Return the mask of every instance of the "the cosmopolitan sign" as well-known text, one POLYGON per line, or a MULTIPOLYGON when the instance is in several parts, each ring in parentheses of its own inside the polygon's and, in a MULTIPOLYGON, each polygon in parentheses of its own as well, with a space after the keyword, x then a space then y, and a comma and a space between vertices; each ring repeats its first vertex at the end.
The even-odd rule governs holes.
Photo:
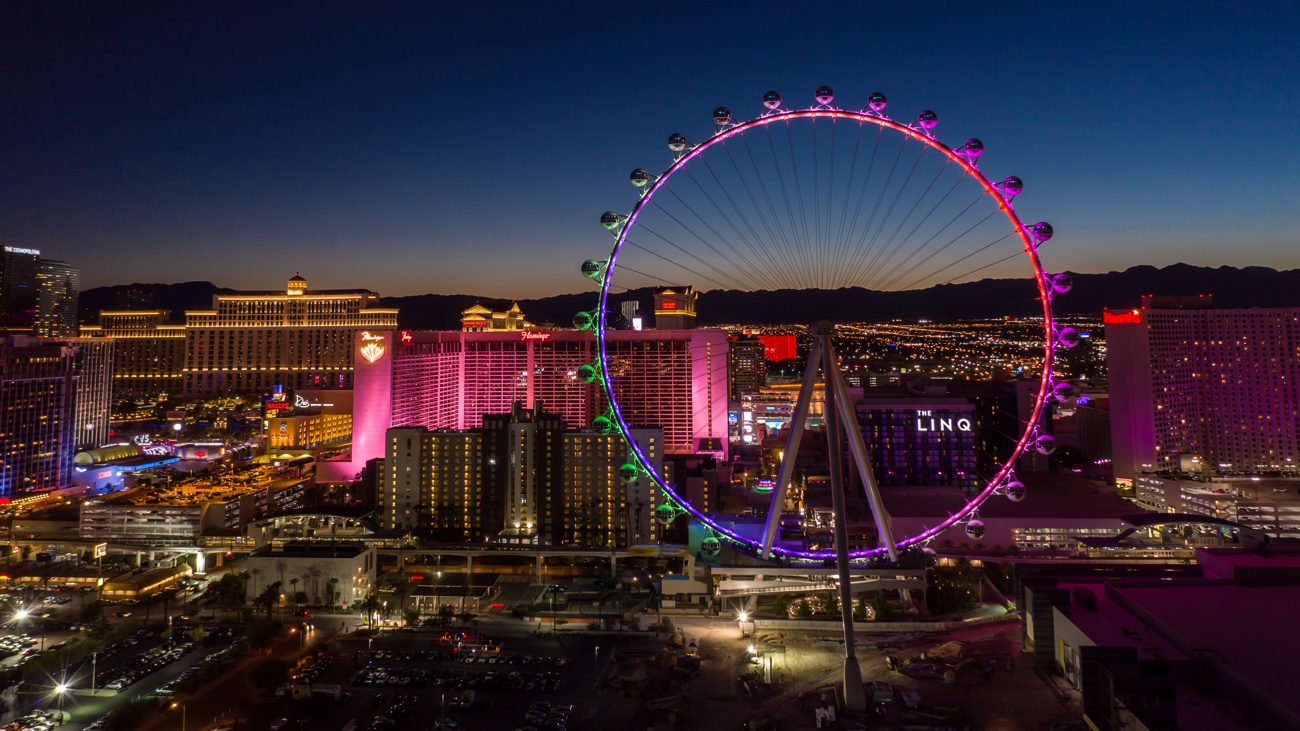
POLYGON ((10 253, 23 254, 36 256, 40 256, 41 252, 39 250, 33 249, 4 246, 4 251, 10 253))
POLYGON ((968 432, 972 431, 972 423, 969 418, 935 417, 931 410, 917 410, 917 432, 968 432))
POLYGON ((525 331, 521 333, 521 340, 525 341, 534 340, 543 342, 547 340, 551 337, 551 333, 547 332, 539 332, 525 331))
POLYGON ((384 355, 386 351, 385 343, 386 337, 383 335, 372 335, 367 331, 361 332, 361 342, 360 353, 369 363, 374 363, 384 355))

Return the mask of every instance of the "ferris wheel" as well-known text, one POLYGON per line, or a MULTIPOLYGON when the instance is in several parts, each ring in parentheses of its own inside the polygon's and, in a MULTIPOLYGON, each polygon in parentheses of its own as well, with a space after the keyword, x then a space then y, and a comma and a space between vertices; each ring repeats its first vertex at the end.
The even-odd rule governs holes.
POLYGON ((837 558, 837 552, 784 547, 775 541, 819 370, 824 383, 831 474, 855 468, 878 531, 879 546, 847 552, 848 560, 884 557, 897 561, 901 551, 922 545, 958 523, 975 539, 984 533, 978 506, 996 494, 1017 502, 1025 497, 1025 486, 1015 477, 1015 466, 1026 449, 1051 454, 1056 442, 1039 428, 1047 405, 1073 397, 1073 385, 1054 378, 1052 361, 1057 349, 1077 346, 1079 333, 1054 321, 1052 300, 1072 287, 1070 275, 1045 273, 1037 250, 1054 235, 1049 223, 1023 223, 1015 206, 1024 186, 1018 177, 989 178, 980 168, 985 146, 976 138, 952 147, 938 140, 936 113, 926 109, 909 122, 890 118, 884 93, 872 93, 859 111, 836 106, 832 89, 822 86, 807 109, 788 108, 778 92, 764 93, 760 114, 743 122, 724 106, 713 110, 711 132, 696 143, 680 132, 666 138, 673 161, 657 175, 639 167, 629 177, 639 196, 629 213, 605 212, 600 224, 615 237, 608 258, 584 261, 582 273, 600 284, 599 309, 576 315, 575 326, 596 330, 599 361, 583 368, 587 379, 600 381, 609 400, 608 413, 594 419, 598 432, 621 431, 629 446, 629 460, 619 472, 626 481, 650 477, 668 500, 657 513, 666 521, 685 513, 707 526, 714 544, 725 540, 759 556, 797 562, 837 558), (861 291, 863 319, 869 319, 874 292, 915 290, 988 278, 1024 278, 1041 314, 1040 369, 1024 375, 1038 379, 1037 395, 1008 456, 978 478, 964 506, 912 535, 895 535, 871 466, 871 445, 863 437, 833 341, 835 326, 823 321, 808 328, 813 339, 761 539, 746 535, 697 507, 658 473, 630 435, 632 424, 618 396, 619 369, 612 369, 607 334, 618 326, 618 298, 650 288, 691 286, 730 293, 789 290, 861 291))

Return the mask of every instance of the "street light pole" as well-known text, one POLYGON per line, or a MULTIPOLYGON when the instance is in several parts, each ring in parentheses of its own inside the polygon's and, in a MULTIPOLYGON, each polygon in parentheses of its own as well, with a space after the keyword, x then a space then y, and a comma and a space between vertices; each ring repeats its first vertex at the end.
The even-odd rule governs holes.
POLYGON ((92 652, 92 665, 91 688, 91 694, 94 695, 95 691, 95 684, 97 676, 97 652, 92 652))

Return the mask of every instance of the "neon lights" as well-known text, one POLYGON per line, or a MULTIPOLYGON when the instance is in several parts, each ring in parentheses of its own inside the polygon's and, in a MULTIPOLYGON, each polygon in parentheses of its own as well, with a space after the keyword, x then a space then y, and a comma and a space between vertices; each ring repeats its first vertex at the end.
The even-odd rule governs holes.
POLYGON ((1134 309, 1130 311, 1121 313, 1113 313, 1109 311, 1104 311, 1103 316, 1104 324, 1110 325, 1113 324, 1140 324, 1140 310, 1134 309))
POLYGON ((401 333, 401 343, 406 344, 412 342, 413 338, 409 331, 403 330, 401 333))
POLYGON ((535 332, 525 331, 520 333, 522 341, 534 340, 543 342, 547 340, 551 337, 551 333, 547 332, 535 332))
MULTIPOLYGON (((666 186, 673 174, 709 148, 752 129, 791 119, 839 119, 873 124, 896 131, 945 156, 981 186, 1000 212, 1009 219, 1032 266, 1042 309, 1045 340, 1043 369, 1039 376, 1038 397, 1026 422, 1027 426, 1008 459, 980 492, 958 511, 916 535, 903 538, 896 544, 901 548, 921 544, 968 517, 989 497, 1010 482, 1012 469, 1035 436, 1035 428, 1043 414, 1052 379, 1052 363, 1056 347, 1055 326, 1048 285, 1031 231, 1017 216, 998 184, 993 184, 962 152, 952 150, 925 132, 872 113, 829 109, 772 111, 752 120, 726 128, 686 151, 657 178, 652 177, 618 233, 602 277, 598 313, 598 365, 614 421, 627 442, 633 459, 641 466, 649 464, 639 445, 632 439, 619 402, 613 391, 614 383, 609 371, 609 353, 606 338, 611 289, 617 258, 642 211, 651 205, 655 192, 666 186)), ((757 543, 720 524, 698 508, 691 505, 654 470, 646 470, 648 476, 667 498, 717 534, 740 545, 762 550, 757 543)), ((814 560, 835 559, 835 552, 800 551, 773 546, 772 553, 787 558, 814 560)), ((887 554, 886 547, 849 552, 853 560, 887 554)))
POLYGON ((372 364, 382 358, 386 351, 386 349, 383 344, 386 339, 385 335, 373 335, 366 331, 361 332, 361 340, 363 344, 360 350, 360 354, 368 361, 372 364))
POLYGON ((24 254, 36 256, 40 256, 42 254, 39 250, 6 246, 4 246, 4 251, 10 253, 24 254))

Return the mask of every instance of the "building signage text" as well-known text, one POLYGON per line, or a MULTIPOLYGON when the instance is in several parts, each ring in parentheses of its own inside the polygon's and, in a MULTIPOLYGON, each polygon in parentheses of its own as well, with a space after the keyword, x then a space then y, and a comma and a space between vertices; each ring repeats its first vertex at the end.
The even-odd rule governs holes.
POLYGON ((973 429, 970 418, 935 417, 930 410, 917 410, 917 432, 950 432, 954 431, 969 432, 973 429))
POLYGON ((362 345, 360 349, 360 353, 369 363, 374 363, 382 357, 386 351, 386 349, 383 344, 386 339, 384 335, 373 335, 366 331, 361 333, 361 337, 362 345))
POLYGON ((551 337, 551 333, 547 332, 532 332, 526 331, 521 333, 521 340, 527 341, 529 340, 546 341, 551 337))
POLYGON ((1140 315, 1139 311, 1135 309, 1128 312, 1113 313, 1108 310, 1103 313, 1104 324, 1140 324, 1140 315))

